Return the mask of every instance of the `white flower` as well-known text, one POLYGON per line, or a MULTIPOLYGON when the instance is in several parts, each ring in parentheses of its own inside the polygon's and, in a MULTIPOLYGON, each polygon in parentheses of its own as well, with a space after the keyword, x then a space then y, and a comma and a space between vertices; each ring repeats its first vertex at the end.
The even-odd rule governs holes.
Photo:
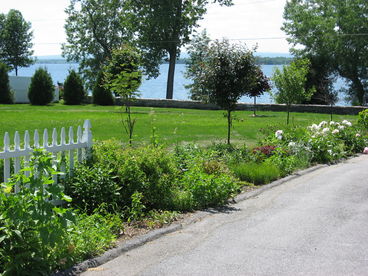
POLYGON ((357 134, 354 136, 359 137, 361 136, 359 133, 355 133, 357 134))
POLYGON ((327 151, 331 156, 333 154, 332 150, 327 150, 327 151))
POLYGON ((288 147, 292 148, 296 146, 296 143, 294 142, 289 142, 288 147))
POLYGON ((282 130, 278 130, 275 132, 275 136, 278 140, 282 140, 283 136, 283 131, 282 130))
POLYGON ((320 121, 319 127, 322 127, 328 124, 327 123, 326 121, 322 121, 321 123, 320 121))
POLYGON ((336 122, 332 121, 331 120, 329 124, 332 126, 336 125, 336 122))
POLYGON ((307 128, 311 130, 313 131, 315 131, 319 130, 319 126, 315 124, 312 125, 307 128))
POLYGON ((326 134, 331 130, 329 128, 325 128, 322 130, 322 134, 326 134))
POLYGON ((349 127, 352 126, 352 123, 346 120, 343 120, 342 123, 343 124, 349 127))
POLYGON ((344 130, 345 128, 345 126, 341 125, 337 127, 339 128, 337 129, 344 130))
POLYGON ((332 132, 332 134, 336 134, 340 132, 339 131, 338 129, 334 129, 332 132))

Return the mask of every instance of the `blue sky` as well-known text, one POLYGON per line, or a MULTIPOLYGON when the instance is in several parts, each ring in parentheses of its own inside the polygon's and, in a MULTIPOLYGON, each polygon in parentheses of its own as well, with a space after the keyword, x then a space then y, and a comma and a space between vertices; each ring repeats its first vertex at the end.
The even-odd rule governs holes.
MULTIPOLYGON (((205 18, 201 21, 199 30, 206 28, 209 34, 212 39, 220 39, 225 37, 234 41, 240 40, 245 43, 250 47, 258 45, 257 52, 280 53, 287 53, 289 48, 285 39, 285 35, 280 29, 282 22, 282 16, 283 10, 286 0, 234 0, 234 6, 230 7, 221 7, 216 4, 211 4, 205 18)), ((61 54, 60 46, 65 40, 64 24, 66 16, 64 10, 69 3, 69 0, 1 0, 0 13, 6 13, 11 9, 16 9, 21 11, 24 18, 32 23, 32 27, 34 34, 34 48, 36 56, 55 55, 61 54)))

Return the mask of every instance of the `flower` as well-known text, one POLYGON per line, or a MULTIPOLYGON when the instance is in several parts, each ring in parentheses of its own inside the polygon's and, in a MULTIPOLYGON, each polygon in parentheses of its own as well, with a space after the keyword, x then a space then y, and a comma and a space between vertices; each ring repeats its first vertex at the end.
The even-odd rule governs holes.
POLYGON ((313 131, 318 131, 320 127, 318 125, 314 124, 308 127, 308 128, 313 131))
POLYGON ((358 133, 356 133, 355 137, 359 137, 362 136, 358 133))
POLYGON ((292 148, 296 146, 296 143, 294 142, 289 142, 288 147, 291 147, 292 148))
POLYGON ((337 129, 344 130, 345 128, 345 126, 341 125, 337 127, 339 128, 337 129))
POLYGON ((327 123, 326 121, 322 121, 321 123, 320 121, 319 127, 322 127, 328 124, 327 123))
POLYGON ((333 155, 333 154, 332 150, 327 150, 327 151, 329 155, 333 155))
POLYGON ((349 127, 352 126, 352 123, 346 120, 343 120, 342 123, 343 124, 349 127))
POLYGON ((278 140, 282 140, 283 136, 283 131, 282 130, 278 130, 275 132, 275 136, 278 140))
POLYGON ((322 134, 326 134, 331 130, 329 128, 325 128, 322 130, 322 134))
POLYGON ((339 131, 338 129, 334 129, 332 132, 332 134, 336 134, 340 132, 339 131))
POLYGON ((368 147, 365 147, 363 151, 363 154, 368 154, 368 147))
POLYGON ((331 120, 329 124, 332 126, 336 125, 336 122, 332 121, 331 120))

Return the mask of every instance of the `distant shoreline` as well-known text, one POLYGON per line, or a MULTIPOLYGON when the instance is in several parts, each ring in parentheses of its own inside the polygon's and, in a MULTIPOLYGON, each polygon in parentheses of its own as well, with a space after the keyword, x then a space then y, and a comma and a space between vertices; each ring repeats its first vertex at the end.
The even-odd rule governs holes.
MULTIPOLYGON (((256 60, 257 64, 262 65, 282 65, 289 64, 292 60, 292 58, 286 57, 264 57, 256 56, 256 60)), ((75 64, 78 62, 68 61, 65 59, 37 59, 35 63, 36 64, 75 64)), ((180 58, 182 59, 178 59, 176 63, 179 64, 185 64, 188 59, 184 58, 180 58)), ((167 64, 169 62, 163 62, 163 64, 167 64)))

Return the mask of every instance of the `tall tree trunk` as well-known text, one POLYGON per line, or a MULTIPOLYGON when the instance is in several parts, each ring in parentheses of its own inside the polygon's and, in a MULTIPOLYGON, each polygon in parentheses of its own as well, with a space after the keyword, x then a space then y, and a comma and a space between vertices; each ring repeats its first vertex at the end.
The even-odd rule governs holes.
POLYGON ((254 96, 254 112, 253 116, 256 117, 256 96, 254 96))
POLYGON ((289 125, 290 111, 290 106, 291 105, 287 104, 287 125, 289 125))
POLYGON ((356 90, 356 95, 359 105, 361 105, 361 107, 364 103, 364 97, 365 93, 364 86, 362 84, 361 80, 357 76, 352 79, 353 85, 353 86, 356 90))
POLYGON ((229 146, 230 144, 231 128, 232 125, 231 110, 228 110, 227 112, 228 128, 227 143, 229 146))
POLYGON ((14 67, 16 76, 18 76, 18 67, 16 66, 14 67))
POLYGON ((169 66, 167 84, 166 99, 173 99, 173 95, 174 79, 175 70, 176 60, 176 48, 173 48, 169 53, 169 66))

